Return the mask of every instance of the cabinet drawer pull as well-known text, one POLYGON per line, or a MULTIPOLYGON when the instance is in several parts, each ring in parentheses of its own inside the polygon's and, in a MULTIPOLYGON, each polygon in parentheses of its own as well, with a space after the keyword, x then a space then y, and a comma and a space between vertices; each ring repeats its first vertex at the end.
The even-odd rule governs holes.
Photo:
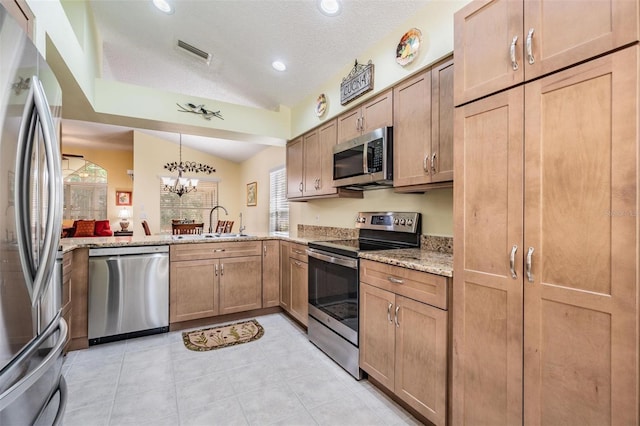
POLYGON ((267 247, 266 245, 264 246, 263 247, 264 256, 268 255, 267 254, 267 247))
POLYGON ((302 251, 297 249, 293 249, 292 251, 297 254, 301 254, 302 255, 306 253, 302 251))
POLYGON ((218 276, 218 264, 215 264, 215 276, 218 276))
POLYGON ((221 264, 220 267, 220 274, 221 276, 224 275, 224 264, 221 264))
POLYGON ((518 36, 514 36, 510 46, 510 57, 512 65, 512 69, 513 71, 517 71, 519 67, 516 57, 516 46, 518 38, 518 36))
POLYGON ((213 249, 213 252, 224 252, 227 250, 225 249, 213 249))
POLYGON ((389 276, 388 279, 391 283, 398 284, 402 284, 405 282, 401 279, 400 279, 393 277, 389 276))
POLYGON ((397 328, 399 328, 400 324, 399 322, 398 315, 400 308, 400 306, 396 306, 395 313, 395 323, 397 328))
POLYGON ((430 157, 429 154, 426 154, 423 161, 423 170, 427 173, 429 173, 429 165, 428 167, 429 157, 430 157))
POLYGON ((437 157, 437 153, 433 153, 431 160, 431 166, 432 174, 436 174, 436 167, 437 161, 436 163, 437 157))
POLYGON ((527 36, 526 43, 526 48, 528 59, 529 64, 532 65, 535 63, 535 59, 533 55, 532 48, 532 40, 534 32, 534 28, 531 28, 527 36))
POLYGON ((527 278, 529 282, 534 282, 534 280, 532 272, 532 256, 534 252, 534 248, 533 247, 529 247, 527 254, 526 261, 526 272, 527 278))
POLYGON ((303 184, 301 181, 299 184, 299 192, 303 192, 303 184))
POLYGON ((296 266, 301 267, 301 262, 297 261, 292 262, 296 265, 296 266))
POLYGON ((514 279, 518 278, 517 277, 517 273, 515 269, 515 257, 517 250, 517 245, 513 245, 510 255, 509 260, 511 276, 514 279))
POLYGON ((393 322, 390 316, 391 314, 391 310, 393 306, 393 304, 391 303, 389 303, 387 311, 387 318, 390 323, 394 323, 393 322))

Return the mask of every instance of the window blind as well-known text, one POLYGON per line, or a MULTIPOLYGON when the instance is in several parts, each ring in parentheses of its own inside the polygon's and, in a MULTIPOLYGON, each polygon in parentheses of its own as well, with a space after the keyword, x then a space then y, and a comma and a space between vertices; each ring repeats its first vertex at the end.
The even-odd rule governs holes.
MULTIPOLYGON (((171 224, 173 219, 192 220, 197 223, 204 223, 204 231, 206 232, 209 228, 209 212, 217 203, 218 182, 200 180, 196 190, 183 195, 180 197, 176 194, 165 191, 162 182, 159 186, 160 194, 160 228, 161 232, 171 233, 172 229, 171 224)), ((211 221, 217 222, 217 210, 211 221)))
POLYGON ((269 220, 269 232, 289 232, 289 205, 286 194, 286 168, 282 168, 277 170, 270 172, 270 187, 269 220))

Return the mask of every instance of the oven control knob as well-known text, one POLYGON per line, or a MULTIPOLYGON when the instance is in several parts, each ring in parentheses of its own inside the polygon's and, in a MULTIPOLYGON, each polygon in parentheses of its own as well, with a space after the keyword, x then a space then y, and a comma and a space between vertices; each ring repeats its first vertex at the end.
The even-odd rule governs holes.
POLYGON ((402 225, 405 225, 405 218, 401 218, 399 222, 401 226, 402 225))
POLYGON ((395 218, 393 222, 396 226, 397 225, 399 224, 399 219, 397 218, 395 218))
POLYGON ((413 224, 413 220, 411 219, 407 219, 406 221, 406 225, 408 226, 412 226, 413 224))

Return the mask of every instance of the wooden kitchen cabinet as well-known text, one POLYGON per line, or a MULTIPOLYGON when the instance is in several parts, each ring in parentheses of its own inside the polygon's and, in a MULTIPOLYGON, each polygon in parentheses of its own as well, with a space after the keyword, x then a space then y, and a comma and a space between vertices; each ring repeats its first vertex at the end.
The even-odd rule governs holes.
POLYGON ((174 323, 219 315, 219 282, 217 278, 217 271, 219 267, 217 259, 202 259, 189 261, 170 261, 170 323, 174 323))
POLYGON ((305 201, 310 199, 334 197, 363 198, 362 191, 356 191, 333 187, 333 148, 337 140, 337 121, 334 119, 290 142, 287 146, 287 197, 293 201, 305 201))
POLYGON ((475 0, 454 14, 454 54, 456 62, 455 104, 459 105, 523 82, 528 81, 619 48, 638 39, 638 27, 639 5, 637 1, 621 0, 600 1, 514 0, 475 0))
POLYGON ((77 248, 72 251, 72 261, 71 280, 70 284, 71 288, 71 320, 69 326, 69 330, 71 341, 67 347, 71 350, 84 349, 88 347, 88 288, 89 248, 77 248))
POLYGON ((282 274, 281 279, 280 306, 288 313, 306 327, 308 323, 308 261, 305 245, 283 241, 281 244, 281 268, 282 274))
POLYGON ((67 340, 64 347, 64 354, 70 349, 72 323, 71 284, 72 265, 73 257, 73 252, 64 253, 62 260, 62 295, 61 308, 62 316, 65 320, 68 326, 67 340))
POLYGON ((638 122, 628 117, 638 117, 638 46, 636 45, 457 108, 455 119, 456 185, 454 191, 455 204, 453 314, 453 424, 504 424, 623 425, 638 424, 638 254, 639 250, 637 216, 638 184, 638 122))
MULTIPOLYGON (((441 182, 451 182, 453 177, 453 60, 449 58, 425 71, 403 82, 394 88, 394 188, 398 191, 422 191, 443 186, 441 182)), ((444 186, 452 186, 448 183, 444 186)))
POLYGON ((219 313, 223 315, 231 313, 247 311, 262 308, 262 260, 260 256, 248 256, 246 257, 230 257, 219 260, 219 313))
POLYGON ((280 280, 280 306, 289 313, 291 304, 291 284, 289 266, 290 262, 290 258, 289 256, 291 243, 284 241, 280 241, 280 273, 281 271, 280 280))
POLYGON ((393 90, 390 89, 377 95, 359 106, 340 115, 337 120, 337 143, 344 142, 381 127, 389 126, 393 126, 393 90))
POLYGON ((266 240, 262 242, 263 251, 262 260, 262 308, 279 306, 280 302, 280 242, 277 240, 266 240))
POLYGON ((226 314, 251 310, 260 308, 262 304, 262 243, 258 241, 244 241, 240 242, 226 242, 171 245, 170 250, 170 323, 174 323, 226 314))
POLYGON ((333 187, 333 147, 337 141, 337 121, 334 119, 311 132, 304 135, 304 192, 303 196, 308 197, 322 195, 337 194, 338 188, 333 187))
POLYGON ((304 184, 303 167, 304 162, 303 149, 303 137, 301 136, 288 143, 286 147, 286 162, 287 184, 287 199, 300 198, 303 196, 303 188, 304 184))
POLYGON ((362 259, 360 267, 360 368, 437 426, 447 424, 448 377, 447 368, 449 349, 448 329, 448 280, 442 277, 362 259))

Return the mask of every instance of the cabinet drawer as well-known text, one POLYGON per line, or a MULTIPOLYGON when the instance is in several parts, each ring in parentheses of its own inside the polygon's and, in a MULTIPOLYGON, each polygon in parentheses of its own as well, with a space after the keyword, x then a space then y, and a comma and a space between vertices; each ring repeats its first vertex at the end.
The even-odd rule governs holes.
POLYGON ((367 260, 361 260, 360 267, 360 281, 379 288, 443 309, 448 309, 447 305, 448 283, 447 278, 432 274, 367 260))
POLYGON ((243 241, 241 242, 225 242, 207 243, 179 244, 170 246, 170 261, 179 261, 205 259, 213 259, 226 257, 249 256, 255 255, 260 256, 262 252, 262 241, 243 241))
POLYGON ((303 262, 308 263, 308 256, 306 252, 307 248, 307 246, 300 244, 299 244, 294 243, 290 245, 289 253, 290 251, 290 258, 292 258, 303 262))

